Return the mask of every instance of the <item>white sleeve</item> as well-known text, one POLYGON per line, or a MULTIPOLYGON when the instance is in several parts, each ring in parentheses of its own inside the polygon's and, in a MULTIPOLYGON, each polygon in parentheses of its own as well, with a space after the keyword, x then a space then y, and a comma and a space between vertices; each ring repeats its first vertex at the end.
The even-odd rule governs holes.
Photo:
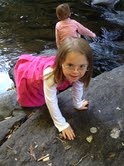
POLYGON ((73 103, 75 108, 78 109, 82 107, 82 103, 83 91, 83 83, 79 81, 78 81, 74 83, 73 82, 72 89, 72 93, 73 103))
POLYGON ((51 76, 47 79, 44 79, 44 92, 46 104, 50 113, 50 114, 55 126, 56 126, 59 131, 60 132, 68 127, 69 127, 69 123, 67 123, 65 119, 62 115, 58 105, 58 101, 57 94, 56 84, 54 82, 54 78, 55 77, 51 76))

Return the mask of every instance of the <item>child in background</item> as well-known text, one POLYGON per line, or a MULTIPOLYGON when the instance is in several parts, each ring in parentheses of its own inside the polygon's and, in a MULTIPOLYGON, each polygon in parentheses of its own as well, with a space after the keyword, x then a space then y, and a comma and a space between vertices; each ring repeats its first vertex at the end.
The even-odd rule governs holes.
POLYGON ((67 37, 80 37, 80 35, 82 35, 89 36, 94 38, 96 37, 95 33, 94 33, 87 28, 82 25, 78 22, 70 18, 71 14, 70 8, 68 4, 66 3, 59 5, 56 9, 56 13, 57 17, 60 21, 56 24, 55 29, 56 44, 58 49, 63 40, 67 37))
POLYGON ((83 39, 70 37, 65 39, 58 50, 58 54, 55 56, 34 56, 30 54, 25 54, 21 55, 14 68, 14 74, 15 78, 17 95, 17 99, 20 105, 24 107, 35 107, 44 105, 46 103, 52 119, 53 119, 54 124, 57 128, 62 134, 65 139, 73 140, 75 138, 75 134, 73 130, 70 125, 62 115, 58 103, 57 94, 57 90, 63 90, 72 85, 72 93, 73 103, 75 108, 81 110, 86 110, 88 106, 88 101, 83 99, 82 100, 83 94, 83 87, 87 87, 89 83, 92 73, 92 52, 88 42, 83 39))

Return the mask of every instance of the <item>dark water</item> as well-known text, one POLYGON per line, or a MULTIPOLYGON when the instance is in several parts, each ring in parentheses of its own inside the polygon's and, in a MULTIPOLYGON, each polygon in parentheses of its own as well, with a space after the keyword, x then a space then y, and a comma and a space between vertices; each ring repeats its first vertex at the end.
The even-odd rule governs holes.
POLYGON ((58 21, 56 17, 55 10, 56 6, 64 2, 68 2, 70 5, 73 13, 72 17, 94 32, 96 33, 97 37, 94 41, 90 38, 86 38, 89 42, 93 50, 94 56, 94 76, 99 74, 105 71, 108 71, 123 64, 124 64, 124 28, 124 2, 120 1, 115 7, 115 12, 109 10, 104 7, 98 6, 93 7, 89 5, 88 1, 72 0, 68 1, 40 0, 0 0, 0 92, 3 92, 11 83, 8 79, 7 72, 10 67, 10 63, 22 53, 26 53, 41 54, 49 54, 47 55, 55 54, 56 51, 55 36, 54 30, 56 22, 58 21))

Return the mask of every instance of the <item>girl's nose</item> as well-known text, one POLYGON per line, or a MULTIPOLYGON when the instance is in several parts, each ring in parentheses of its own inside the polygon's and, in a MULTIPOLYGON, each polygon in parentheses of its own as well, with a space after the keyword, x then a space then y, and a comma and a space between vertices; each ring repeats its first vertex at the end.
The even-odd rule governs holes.
POLYGON ((75 72, 79 72, 79 69, 76 65, 73 70, 75 72))

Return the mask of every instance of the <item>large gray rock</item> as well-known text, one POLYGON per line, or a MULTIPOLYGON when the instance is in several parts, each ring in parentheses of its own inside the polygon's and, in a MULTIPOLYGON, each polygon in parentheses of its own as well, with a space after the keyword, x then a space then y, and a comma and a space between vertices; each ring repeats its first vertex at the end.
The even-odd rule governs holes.
POLYGON ((63 140, 60 138, 56 129, 54 126, 46 106, 36 110, 12 135, 9 139, 4 142, 3 143, 0 148, 0 165, 5 166, 13 165, 14 166, 49 166, 60 166, 77 166, 75 165, 84 166, 123 166, 124 162, 124 144, 123 140, 124 136, 124 65, 109 72, 106 72, 98 76, 91 81, 89 88, 85 93, 85 98, 89 100, 89 107, 88 111, 77 111, 73 108, 72 103, 71 95, 70 94, 71 90, 69 89, 63 92, 58 95, 59 99, 59 104, 63 114, 72 126, 76 133, 76 137, 74 141, 63 140), (45 155, 49 154, 49 160, 44 162, 42 161, 37 161, 41 156, 45 156, 45 155), (91 133, 90 130, 93 126, 98 131, 95 133, 91 133))
POLYGON ((121 0, 91 0, 91 5, 100 5, 101 4, 107 6, 111 8, 115 8, 114 7, 116 4, 117 3, 121 0))
POLYGON ((4 93, 0 94, 0 120, 2 120, 6 117, 11 115, 13 110, 16 106, 17 105, 16 98, 16 93, 14 89, 12 90, 10 90, 4 93))
POLYGON ((8 136, 9 138, 13 132, 17 129, 18 129, 21 124, 25 121, 27 116, 26 115, 24 112, 18 110, 18 113, 14 113, 13 111, 13 114, 11 116, 4 120, 0 122, 0 132, 1 130, 0 135, 0 145, 7 140, 8 136))

